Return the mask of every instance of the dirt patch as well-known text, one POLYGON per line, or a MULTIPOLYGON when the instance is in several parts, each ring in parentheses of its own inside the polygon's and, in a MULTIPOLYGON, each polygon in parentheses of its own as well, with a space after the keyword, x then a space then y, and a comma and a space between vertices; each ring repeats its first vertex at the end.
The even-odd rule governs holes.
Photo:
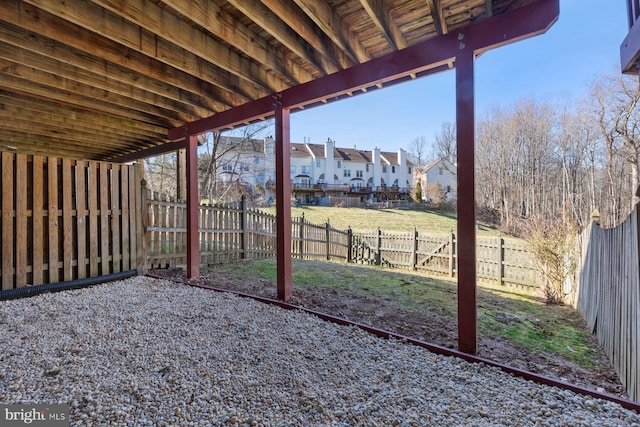
MULTIPOLYGON (((303 285, 295 287, 290 303, 299 306, 336 316, 356 322, 453 349, 457 348, 457 324, 445 315, 435 312, 427 313, 417 310, 407 309, 389 297, 375 298, 367 297, 348 290, 303 285)), ((478 356, 500 363, 594 390, 628 398, 617 376, 596 340, 592 334, 589 344, 596 355, 596 368, 588 369, 548 352, 533 353, 526 347, 514 344, 503 338, 482 336, 478 337, 478 356)), ((268 298, 276 299, 276 287, 272 281, 254 277, 235 278, 228 271, 211 269, 201 272, 201 278, 194 282, 224 289, 268 298)), ((150 273, 170 278, 185 279, 182 269, 154 270, 150 273)))

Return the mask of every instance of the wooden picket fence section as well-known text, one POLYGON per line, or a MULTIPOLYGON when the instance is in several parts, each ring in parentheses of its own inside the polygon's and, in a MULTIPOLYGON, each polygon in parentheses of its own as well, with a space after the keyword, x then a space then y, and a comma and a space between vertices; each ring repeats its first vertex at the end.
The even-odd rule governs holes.
POLYGON ((342 230, 332 227, 329 222, 320 225, 311 223, 303 217, 292 218, 292 256, 304 259, 329 260, 350 260, 349 252, 351 247, 352 235, 351 230, 342 230))
POLYGON ((623 224, 611 229, 602 229, 595 223, 591 223, 577 238, 576 252, 577 264, 575 275, 567 280, 564 288, 566 301, 580 312, 591 330, 595 334, 619 376, 630 398, 640 402, 640 268, 638 228, 640 214, 637 207, 623 224))
MULTIPOLYGON (((431 237, 417 233, 393 234, 377 231, 369 234, 355 233, 350 229, 342 230, 332 227, 329 222, 322 224, 312 224, 303 217, 292 218, 292 256, 303 259, 332 260, 422 271, 454 277, 456 273, 456 241, 454 233, 443 237, 431 237)), ((242 259, 254 259, 276 257, 275 216, 250 208, 242 201, 235 204, 200 206, 199 219, 200 263, 204 265, 219 263, 242 259)), ((167 268, 186 264, 186 204, 156 194, 148 194, 148 262, 150 268, 167 268)), ((480 281, 487 280, 514 287, 539 288, 539 274, 537 268, 523 243, 510 241, 499 237, 477 239, 478 259, 477 276, 480 281)))
POLYGON ((2 151, 0 167, 1 184, 0 193, 1 262, 0 271, 2 290, 101 276, 144 267, 142 219, 139 214, 143 204, 138 175, 134 166, 26 155, 2 151))
MULTIPOLYGON (((276 247, 275 216, 267 214, 257 209, 247 208, 245 202, 241 201, 233 204, 200 205, 199 212, 200 263, 204 265, 220 263, 249 258, 254 259, 276 257, 276 247)), ((149 250, 147 257, 149 268, 166 268, 186 264, 186 205, 184 201, 180 201, 155 193, 148 193, 147 208, 148 215, 147 238, 149 250)))
MULTIPOLYGON (((352 251, 353 257, 352 262, 380 265, 395 268, 419 270, 452 277, 456 275, 457 254, 456 249, 456 238, 454 233, 444 236, 437 237, 420 234, 416 231, 403 234, 392 234, 377 230, 371 234, 355 234, 352 251)), ((494 238, 477 238, 476 246, 477 260, 477 278, 481 281, 491 281, 514 287, 531 288, 539 288, 539 273, 534 261, 529 254, 526 244, 501 237, 494 238)))

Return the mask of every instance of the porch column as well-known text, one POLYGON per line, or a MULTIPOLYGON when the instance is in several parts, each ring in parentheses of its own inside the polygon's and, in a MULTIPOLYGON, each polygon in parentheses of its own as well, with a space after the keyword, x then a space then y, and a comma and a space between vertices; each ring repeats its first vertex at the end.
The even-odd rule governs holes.
POLYGON ((275 104, 275 151, 276 173, 276 222, 277 240, 276 244, 277 250, 277 298, 287 302, 292 295, 292 271, 291 248, 291 196, 290 173, 290 110, 283 107, 278 98, 275 104))
POLYGON ((198 183, 198 167, 197 156, 198 142, 197 135, 188 135, 186 143, 186 183, 187 221, 187 278, 192 279, 199 277, 199 263, 200 259, 199 242, 199 206, 198 183))
POLYGON ((456 113, 457 135, 457 157, 458 161, 457 170, 458 188, 457 211, 458 220, 457 224, 458 307, 458 347, 460 351, 471 354, 477 354, 477 343, 476 266, 475 205, 475 178, 474 174, 475 162, 474 156, 475 122, 474 99, 474 52, 469 46, 465 50, 464 41, 460 41, 460 51, 456 58, 455 64, 456 76, 456 113))

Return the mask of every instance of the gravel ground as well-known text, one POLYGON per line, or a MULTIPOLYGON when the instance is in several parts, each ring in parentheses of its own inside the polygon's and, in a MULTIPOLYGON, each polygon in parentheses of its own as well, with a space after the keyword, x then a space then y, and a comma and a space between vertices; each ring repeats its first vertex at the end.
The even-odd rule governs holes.
POLYGON ((491 367, 442 356, 397 340, 383 340, 353 327, 338 326, 302 312, 286 310, 247 299, 143 277, 88 288, 0 303, 0 403, 68 403, 72 425, 139 425, 399 426, 640 426, 640 415, 612 403, 517 378, 491 367))

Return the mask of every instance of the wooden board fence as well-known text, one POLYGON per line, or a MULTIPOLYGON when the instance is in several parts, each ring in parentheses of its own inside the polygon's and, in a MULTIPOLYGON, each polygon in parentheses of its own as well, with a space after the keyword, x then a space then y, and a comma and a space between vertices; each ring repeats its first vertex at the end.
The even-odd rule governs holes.
POLYGON ((640 284, 639 231, 638 226, 640 213, 637 207, 624 223, 612 229, 603 229, 593 222, 577 238, 575 253, 577 260, 576 274, 567 280, 564 287, 567 302, 579 311, 605 351, 631 399, 640 401, 640 284))
MULTIPOLYGON (((454 234, 438 237, 422 235, 415 231, 403 234, 393 234, 378 230, 372 233, 353 233, 350 229, 342 230, 332 227, 329 222, 322 224, 309 223, 304 217, 292 218, 292 256, 303 259, 332 260, 424 271, 454 277, 456 273, 456 240, 454 234)), ((199 225, 201 264, 206 265, 241 259, 274 257, 276 253, 275 216, 247 207, 243 201, 232 205, 200 206, 199 225)), ((186 249, 184 237, 186 233, 186 205, 157 194, 149 194, 148 209, 150 220, 148 230, 150 237, 149 267, 167 268, 186 264, 186 249)), ((499 238, 478 238, 478 279, 497 282, 504 285, 532 288, 539 287, 537 268, 527 250, 525 244, 498 237, 499 238)))
POLYGON ((137 214, 142 203, 138 176, 134 166, 26 155, 2 151, 0 166, 2 181, 0 188, 0 222, 2 241, 0 271, 2 290, 99 276, 143 267, 142 227, 137 214))

